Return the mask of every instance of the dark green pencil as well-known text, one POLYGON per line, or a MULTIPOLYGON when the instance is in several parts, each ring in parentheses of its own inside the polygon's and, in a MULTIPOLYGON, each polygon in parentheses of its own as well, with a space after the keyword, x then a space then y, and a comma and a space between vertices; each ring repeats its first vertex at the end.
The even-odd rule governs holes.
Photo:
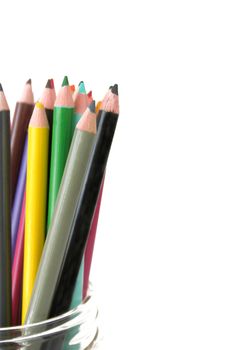
POLYGON ((0 327, 6 327, 11 325, 11 214, 10 191, 10 113, 9 109, 1 84, 0 85, 0 327))

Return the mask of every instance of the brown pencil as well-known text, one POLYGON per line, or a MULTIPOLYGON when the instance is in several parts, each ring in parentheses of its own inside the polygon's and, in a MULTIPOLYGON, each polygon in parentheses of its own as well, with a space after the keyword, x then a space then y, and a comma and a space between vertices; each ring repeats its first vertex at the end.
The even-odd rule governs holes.
POLYGON ((28 126, 32 113, 34 106, 34 99, 31 84, 31 78, 26 82, 21 98, 16 104, 11 131, 11 203, 13 200, 16 188, 19 169, 23 152, 24 145, 27 132, 28 126))

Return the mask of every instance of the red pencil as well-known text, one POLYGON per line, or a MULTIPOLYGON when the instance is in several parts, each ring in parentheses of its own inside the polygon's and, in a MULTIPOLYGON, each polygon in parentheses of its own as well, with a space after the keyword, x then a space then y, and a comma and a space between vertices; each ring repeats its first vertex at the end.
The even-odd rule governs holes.
POLYGON ((90 92, 87 94, 88 105, 90 105, 93 100, 92 91, 88 91, 90 92))
POLYGON ((12 325, 15 326, 21 324, 21 310, 20 310, 22 294, 22 287, 23 265, 24 242, 25 213, 25 192, 24 197, 22 205, 20 220, 17 237, 15 252, 13 263, 12 272, 12 325))

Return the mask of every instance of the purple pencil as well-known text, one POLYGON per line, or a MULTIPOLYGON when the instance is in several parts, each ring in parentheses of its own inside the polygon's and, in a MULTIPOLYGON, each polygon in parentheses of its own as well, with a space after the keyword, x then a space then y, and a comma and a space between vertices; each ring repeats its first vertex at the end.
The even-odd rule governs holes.
POLYGON ((19 224, 22 205, 25 188, 26 179, 27 159, 27 136, 25 140, 24 148, 20 169, 14 200, 11 215, 11 219, 12 231, 11 235, 12 239, 11 238, 12 258, 12 262, 14 257, 17 235, 19 224))

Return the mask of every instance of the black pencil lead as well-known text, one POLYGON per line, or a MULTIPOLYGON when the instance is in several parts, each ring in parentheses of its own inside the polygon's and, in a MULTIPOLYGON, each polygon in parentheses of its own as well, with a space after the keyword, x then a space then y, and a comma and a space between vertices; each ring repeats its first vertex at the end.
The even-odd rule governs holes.
POLYGON ((118 84, 115 84, 111 89, 112 93, 116 95, 118 95, 118 84))

